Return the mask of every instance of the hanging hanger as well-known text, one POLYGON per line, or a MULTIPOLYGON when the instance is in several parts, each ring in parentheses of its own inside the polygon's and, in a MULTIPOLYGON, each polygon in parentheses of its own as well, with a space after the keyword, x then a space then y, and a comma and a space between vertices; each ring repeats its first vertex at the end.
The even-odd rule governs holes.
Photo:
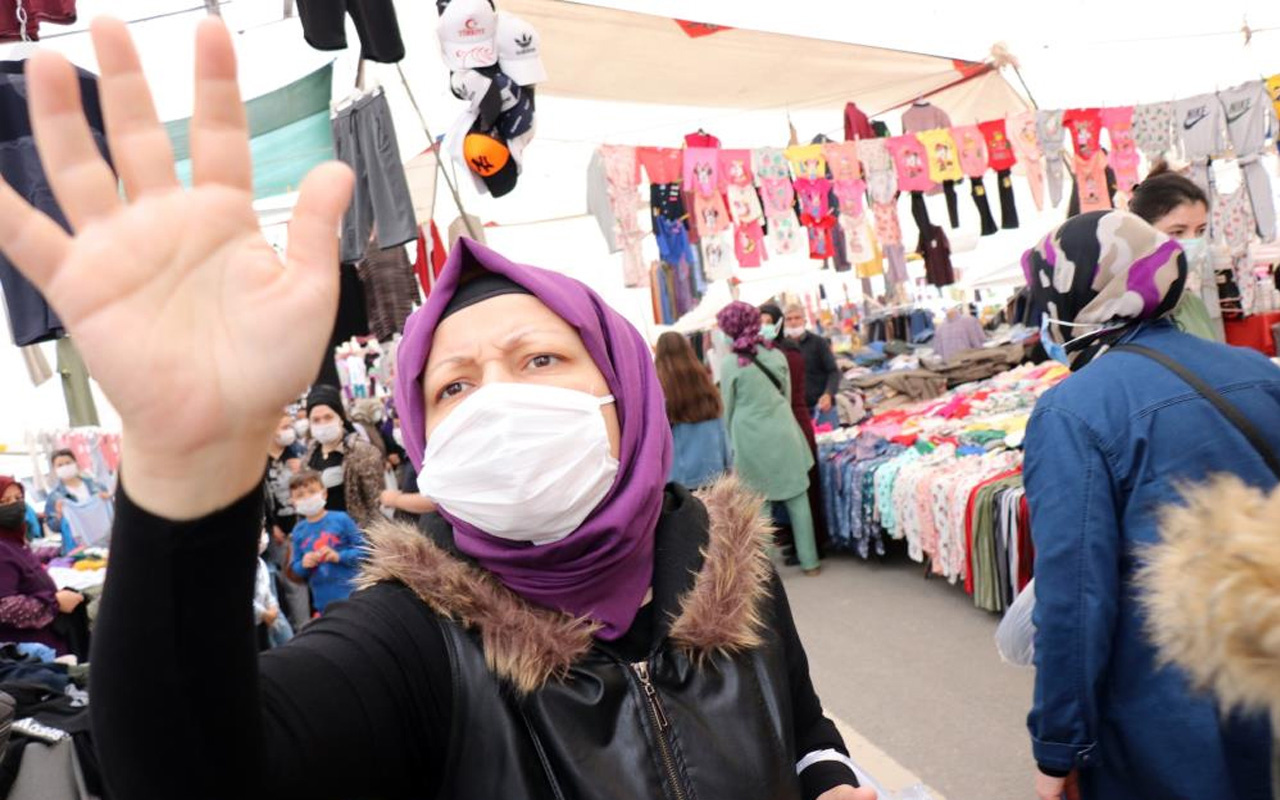
POLYGON ((27 27, 29 18, 25 5, 25 0, 16 0, 15 17, 20 37, 20 43, 9 52, 9 60, 18 61, 26 60, 39 49, 39 44, 30 38, 27 27))

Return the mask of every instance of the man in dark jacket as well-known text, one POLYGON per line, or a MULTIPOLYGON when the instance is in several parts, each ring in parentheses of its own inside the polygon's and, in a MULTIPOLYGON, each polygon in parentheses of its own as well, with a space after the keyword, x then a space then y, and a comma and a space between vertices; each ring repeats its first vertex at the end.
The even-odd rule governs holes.
POLYGON ((804 308, 797 304, 787 306, 784 317, 784 335, 795 343, 805 359, 805 404, 813 414, 815 407, 820 414, 827 414, 833 408, 835 395, 839 387, 841 373, 835 361, 830 342, 826 338, 806 330, 804 308))

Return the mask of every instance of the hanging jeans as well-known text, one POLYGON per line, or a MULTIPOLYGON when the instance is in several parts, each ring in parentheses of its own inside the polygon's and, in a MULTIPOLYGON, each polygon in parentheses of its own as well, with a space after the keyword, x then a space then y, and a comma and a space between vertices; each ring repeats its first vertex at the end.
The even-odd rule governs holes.
POLYGON ((1002 218, 1001 227, 1006 230, 1019 228, 1019 221, 1015 201, 1010 168, 997 172, 997 176, 1001 206, 1002 218))
POLYGON ((999 230, 993 217, 983 177, 970 178, 972 198, 980 216, 981 224, 981 235, 986 236, 994 234, 999 230))
POLYGON ((958 229, 960 226, 957 194, 955 186, 956 182, 952 180, 947 180, 942 182, 943 191, 945 195, 949 218, 950 225, 952 229, 958 229))

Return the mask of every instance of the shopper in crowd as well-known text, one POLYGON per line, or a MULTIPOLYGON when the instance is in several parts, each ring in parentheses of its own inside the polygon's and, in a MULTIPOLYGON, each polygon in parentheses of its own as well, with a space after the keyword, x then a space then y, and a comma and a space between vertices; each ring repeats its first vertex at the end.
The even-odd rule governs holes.
POLYGON ((109 795, 122 798, 347 797, 651 797, 864 799, 835 726, 823 716, 781 584, 767 561, 755 500, 728 485, 701 501, 667 482, 671 445, 661 390, 644 337, 585 286, 562 275, 514 264, 468 239, 460 239, 425 305, 406 323, 395 387, 407 451, 444 512, 427 518, 427 534, 384 526, 375 531, 363 589, 287 643, 256 658, 252 618, 243 606, 252 592, 261 516, 262 454, 283 405, 314 375, 329 337, 338 288, 336 232, 354 181, 346 166, 322 165, 301 184, 284 267, 257 230, 245 112, 237 96, 231 35, 219 19, 200 22, 191 139, 194 188, 180 187, 124 24, 99 20, 92 26, 115 175, 98 154, 81 115, 75 71, 60 55, 42 50, 27 62, 34 133, 50 183, 73 227, 94 221, 84 236, 71 235, 0 186, 0 248, 50 300, 124 422, 121 516, 96 631, 92 680, 94 740, 109 795), (119 280, 100 280, 105 263, 119 280))
POLYGON ((985 333, 978 319, 967 313, 957 305, 947 309, 945 320, 937 328, 932 345, 935 352, 944 362, 950 362, 963 353, 984 347, 985 341, 985 333))
MULTIPOLYGON (((1191 180, 1170 170, 1161 162, 1154 165, 1147 178, 1136 186, 1129 204, 1129 210, 1178 242, 1187 256, 1190 273, 1204 276, 1203 263, 1209 258, 1207 234, 1209 209, 1208 198, 1204 191, 1191 180)), ((1190 280, 1171 317, 1183 331, 1211 341, 1222 341, 1221 322, 1215 325, 1204 301, 1193 287, 1198 281, 1190 280)))
POLYGON ((280 590, 289 621, 296 626, 303 624, 310 616, 310 600, 305 582, 290 576, 289 567, 291 560, 291 534, 297 518, 292 502, 289 486, 291 478, 302 471, 302 461, 305 451, 298 442, 294 416, 286 413, 282 415, 267 450, 267 463, 264 484, 264 504, 265 524, 271 536, 265 556, 281 577, 280 590))
POLYGON ((281 646, 294 636, 294 632, 290 620, 282 609, 278 595, 276 573, 264 559, 271 537, 264 528, 260 538, 253 602, 254 618, 259 630, 259 648, 263 650, 281 646))
MULTIPOLYGON (((804 308, 798 304, 789 304, 785 310, 783 334, 797 346, 805 361, 804 382, 805 388, 804 397, 806 406, 812 416, 821 417, 829 421, 836 415, 833 409, 835 395, 838 391, 841 373, 836 363, 830 342, 826 338, 808 330, 806 326, 806 314, 804 308)), ((838 417, 834 421, 838 426, 838 417)))
POLYGON ((91 479, 82 475, 75 455, 70 449, 61 449, 54 452, 51 458, 51 463, 56 481, 46 500, 45 511, 45 523, 55 533, 63 533, 63 512, 68 501, 86 505, 95 497, 103 501, 109 501, 111 497, 110 493, 91 479))
POLYGON ((1217 474, 1233 474, 1258 488, 1277 482, 1258 450, 1206 393, 1219 394, 1274 450, 1280 447, 1280 372, 1260 354, 1213 343, 1185 334, 1167 319, 1182 295, 1188 264, 1179 244, 1131 213, 1111 211, 1083 214, 1061 225, 1023 259, 1036 305, 1049 309, 1042 326, 1048 353, 1070 365, 1074 374, 1038 401, 1026 434, 1024 475, 1036 553, 1035 694, 1029 721, 1040 798, 1058 798, 1068 784, 1077 781, 1083 798, 1264 797, 1269 790, 1271 731, 1263 719, 1224 716, 1211 698, 1193 692, 1181 671, 1159 666, 1145 631, 1133 577, 1147 547, 1160 540, 1158 509, 1178 501, 1178 487, 1217 474), (1190 381, 1157 358, 1187 371, 1190 381), (1150 353, 1123 350, 1136 345, 1150 353))
POLYGON ((309 392, 306 403, 312 442, 302 462, 309 469, 320 473, 326 490, 326 507, 331 510, 347 512, 361 529, 366 529, 380 516, 380 496, 385 487, 382 455, 356 432, 347 419, 339 388, 318 383, 309 392))
MULTIPOLYGON (((814 524, 815 542, 819 556, 823 556, 829 540, 822 498, 822 491, 817 460, 818 452, 811 407, 806 405, 804 388, 805 374, 805 360, 797 342, 784 335, 782 329, 784 316, 780 306, 774 303, 765 303, 759 307, 761 315, 761 334, 765 342, 774 346, 786 357, 791 383, 790 401, 792 413, 804 436, 814 460, 814 465, 810 468, 808 495, 811 514, 814 524)), ((780 530, 780 540, 784 550, 784 558, 787 565, 799 564, 794 549, 794 539, 789 524, 780 530)))
POLYGON ((300 517, 292 533, 291 571, 306 580, 311 590, 312 605, 317 613, 323 613, 330 603, 347 598, 355 588, 355 582, 363 557, 364 538, 348 513, 326 509, 327 490, 318 472, 306 470, 293 477, 290 482, 291 497, 300 517))
POLYGON ((375 398, 363 398, 353 401, 351 408, 350 419, 353 427, 363 440, 377 449, 381 457, 385 460, 387 456, 387 446, 382 436, 380 425, 383 415, 383 402, 375 398))
POLYGON ((297 443, 305 449, 309 447, 311 441, 310 432, 310 424, 305 405, 304 403, 296 409, 294 423, 294 428, 297 435, 297 443))
POLYGON ((0 642, 33 642, 47 645, 62 654, 73 654, 84 660, 88 655, 88 621, 84 611, 85 597, 69 589, 59 590, 38 559, 27 547, 25 494, 23 486, 10 476, 0 475, 0 642))
POLYGON ((654 362, 666 402, 667 417, 672 429, 673 455, 670 480, 692 489, 707 487, 732 469, 732 456, 723 419, 723 404, 707 367, 699 361, 690 343, 682 334, 667 331, 658 338, 654 362))
POLYGON ((766 342, 760 332, 760 311, 749 304, 735 300, 717 314, 718 326, 727 339, 730 352, 724 358, 720 372, 720 386, 734 459, 734 469, 746 485, 766 499, 784 504, 790 521, 797 559, 806 574, 816 575, 820 568, 808 496, 809 472, 815 460, 791 409, 791 379, 786 357, 766 342))

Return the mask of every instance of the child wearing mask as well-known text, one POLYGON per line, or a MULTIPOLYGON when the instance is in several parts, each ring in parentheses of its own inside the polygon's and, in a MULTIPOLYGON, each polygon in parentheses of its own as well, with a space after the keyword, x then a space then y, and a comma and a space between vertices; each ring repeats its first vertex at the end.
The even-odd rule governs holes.
POLYGON ((351 594, 363 555, 364 540, 351 517, 346 512, 325 510, 326 490, 319 473, 307 469, 290 480, 291 498, 299 517, 292 534, 292 572, 308 581, 311 589, 313 608, 321 615, 330 603, 345 599, 351 594))
POLYGON ((263 558, 271 537, 264 528, 260 536, 258 560, 253 605, 255 622, 266 629, 266 647, 272 648, 281 646, 292 638, 293 630, 287 617, 282 613, 275 585, 275 576, 263 558))

